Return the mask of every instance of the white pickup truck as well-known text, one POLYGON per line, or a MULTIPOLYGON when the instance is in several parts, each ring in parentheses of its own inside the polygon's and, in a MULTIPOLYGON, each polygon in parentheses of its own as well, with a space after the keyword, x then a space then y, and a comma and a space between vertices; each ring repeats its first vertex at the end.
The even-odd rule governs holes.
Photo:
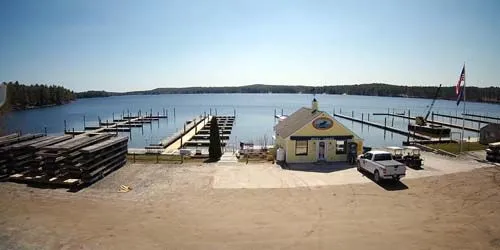
POLYGON ((399 181, 406 173, 406 166, 399 162, 392 159, 392 154, 388 152, 382 151, 369 151, 364 154, 358 157, 358 171, 364 170, 365 171, 374 174, 374 181, 378 183, 383 179, 390 179, 395 181, 399 181))

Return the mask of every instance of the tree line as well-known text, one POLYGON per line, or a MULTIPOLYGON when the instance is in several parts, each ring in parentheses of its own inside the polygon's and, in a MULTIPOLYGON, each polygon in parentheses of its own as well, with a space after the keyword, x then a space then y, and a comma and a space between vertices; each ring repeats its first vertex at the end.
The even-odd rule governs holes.
POLYGON ((76 96, 74 92, 63 87, 54 85, 43 85, 45 84, 27 85, 20 84, 16 81, 14 82, 2 82, 7 85, 7 101, 5 105, 7 109, 16 110, 28 109, 37 107, 41 107, 65 104, 73 100, 75 100, 76 96))
MULTIPOLYGON (((310 94, 314 93, 321 94, 343 94, 354 95, 377 96, 424 98, 434 98, 438 86, 401 86, 379 83, 370 83, 368 84, 321 86, 287 85, 266 85, 260 84, 232 87, 196 87, 174 88, 159 88, 151 90, 116 93, 101 91, 92 91, 77 93, 77 98, 99 97, 115 95, 143 95, 166 94, 191 94, 214 93, 305 93, 310 94)), ((484 102, 500 103, 500 87, 467 87, 466 92, 466 97, 467 101, 484 102)), ((438 99, 456 100, 456 97, 454 85, 441 88, 438 99)))

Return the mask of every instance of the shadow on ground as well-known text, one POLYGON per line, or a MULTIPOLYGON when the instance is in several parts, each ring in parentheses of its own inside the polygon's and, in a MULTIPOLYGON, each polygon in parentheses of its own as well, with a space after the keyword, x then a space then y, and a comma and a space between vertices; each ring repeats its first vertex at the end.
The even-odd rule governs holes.
POLYGON ((396 191, 405 190, 409 189, 409 187, 400 181, 386 180, 382 180, 378 183, 374 181, 374 178, 372 174, 364 171, 360 171, 363 175, 369 179, 382 188, 388 191, 396 191))
POLYGON ((296 163, 290 164, 292 163, 284 164, 279 164, 282 168, 283 169, 295 171, 313 172, 322 173, 329 173, 344 170, 349 169, 354 167, 354 165, 350 165, 346 163, 342 162, 338 163, 296 163))

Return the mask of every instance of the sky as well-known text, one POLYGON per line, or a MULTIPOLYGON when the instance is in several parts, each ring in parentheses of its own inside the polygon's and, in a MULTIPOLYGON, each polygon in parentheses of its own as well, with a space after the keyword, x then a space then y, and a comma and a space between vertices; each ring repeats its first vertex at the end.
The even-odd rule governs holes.
POLYGON ((2 0, 0 4, 0 81, 17 81, 27 84, 58 84, 75 91, 94 90, 121 91, 144 90, 163 87, 212 86, 236 86, 252 84, 311 85, 332 85, 380 82, 399 85, 455 85, 464 62, 467 70, 467 86, 500 86, 500 0, 428 0, 414 1, 406 0, 326 1, 304 0, 194 1, 58 0, 2 0))

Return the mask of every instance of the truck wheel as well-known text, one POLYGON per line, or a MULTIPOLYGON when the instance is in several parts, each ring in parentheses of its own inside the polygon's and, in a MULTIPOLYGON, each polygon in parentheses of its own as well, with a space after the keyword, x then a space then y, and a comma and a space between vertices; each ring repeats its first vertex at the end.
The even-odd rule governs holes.
POLYGON ((381 182, 380 181, 380 176, 378 170, 375 170, 374 175, 374 181, 377 183, 381 182))

